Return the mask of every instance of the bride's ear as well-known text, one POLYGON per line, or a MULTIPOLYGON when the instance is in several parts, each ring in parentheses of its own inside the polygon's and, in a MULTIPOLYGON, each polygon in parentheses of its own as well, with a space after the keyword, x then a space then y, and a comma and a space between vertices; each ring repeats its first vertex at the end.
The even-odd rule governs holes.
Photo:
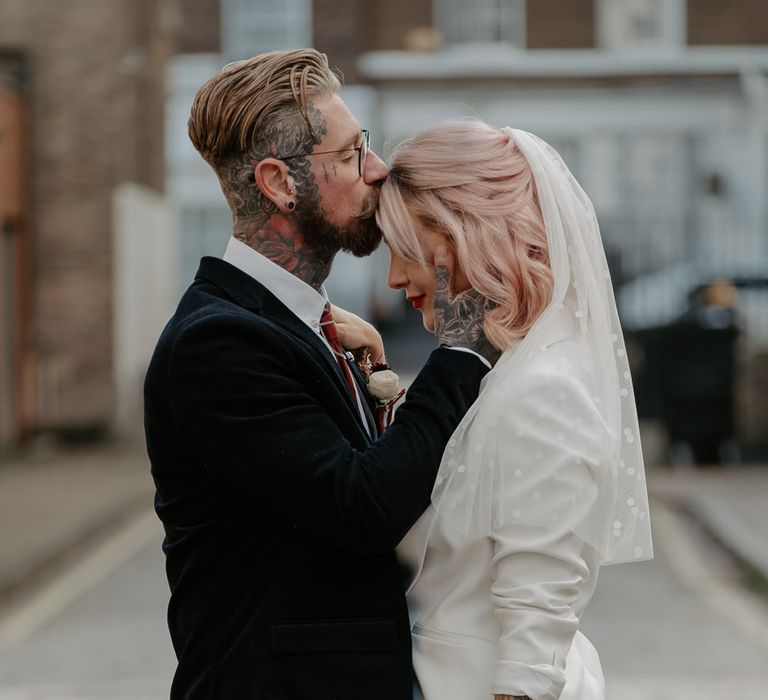
POLYGON ((441 233, 445 239, 445 244, 449 249, 454 261, 453 284, 453 292, 457 294, 471 289, 471 285, 467 277, 463 267, 462 262, 459 257, 457 247, 454 241, 450 235, 446 233, 441 233))
POLYGON ((460 293, 471 289, 471 285, 464 271, 455 249, 451 246, 455 262, 453 282, 454 284, 454 293, 460 293))

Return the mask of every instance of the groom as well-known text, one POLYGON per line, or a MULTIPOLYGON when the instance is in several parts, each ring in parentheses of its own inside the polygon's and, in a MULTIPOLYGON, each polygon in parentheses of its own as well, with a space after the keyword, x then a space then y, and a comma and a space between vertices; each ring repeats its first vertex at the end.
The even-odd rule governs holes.
POLYGON ((178 660, 171 699, 410 700, 412 672, 408 615, 394 547, 427 506, 445 443, 472 402, 488 369, 482 335, 477 338, 478 312, 461 314, 449 288, 438 297, 443 309, 437 348, 413 384, 391 427, 378 438, 366 404, 366 390, 338 347, 322 287, 338 250, 369 255, 381 240, 372 215, 387 167, 368 147, 368 139, 338 95, 339 84, 324 55, 310 49, 266 54, 226 66, 197 92, 188 128, 194 145, 216 173, 233 215, 234 230, 223 259, 206 258, 159 340, 145 382, 145 430, 156 488, 156 510, 165 527, 164 549, 171 595, 167 621, 178 660))

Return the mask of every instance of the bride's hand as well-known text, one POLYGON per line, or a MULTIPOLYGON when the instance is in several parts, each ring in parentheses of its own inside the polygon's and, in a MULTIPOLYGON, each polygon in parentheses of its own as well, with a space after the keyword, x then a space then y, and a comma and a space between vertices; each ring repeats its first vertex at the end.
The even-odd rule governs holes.
POLYGON ((335 305, 331 305, 331 310, 337 329, 341 345, 348 350, 355 350, 366 347, 370 354, 372 363, 376 364, 386 362, 382 338, 374 326, 358 316, 335 305))

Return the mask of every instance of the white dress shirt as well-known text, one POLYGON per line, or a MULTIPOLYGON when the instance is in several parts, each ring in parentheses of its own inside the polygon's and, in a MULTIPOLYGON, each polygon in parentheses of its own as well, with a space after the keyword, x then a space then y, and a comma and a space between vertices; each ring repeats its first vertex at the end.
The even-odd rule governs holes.
MULTIPOLYGON (((317 335, 336 362, 335 354, 321 330, 320 321, 325 306, 329 301, 323 286, 319 292, 297 277, 233 236, 229 241, 224 254, 223 259, 259 282, 317 335)), ((356 394, 358 410, 363 424, 369 436, 373 437, 367 420, 359 390, 356 394)))

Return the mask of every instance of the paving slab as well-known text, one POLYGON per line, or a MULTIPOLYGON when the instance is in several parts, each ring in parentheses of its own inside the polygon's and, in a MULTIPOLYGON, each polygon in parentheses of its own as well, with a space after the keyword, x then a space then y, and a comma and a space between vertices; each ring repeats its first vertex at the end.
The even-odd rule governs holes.
POLYGON ((7 601, 75 549, 99 537, 142 508, 151 506, 154 490, 146 455, 136 447, 102 444, 78 449, 55 450, 43 456, 26 456, 0 463, 0 603, 7 601))
POLYGON ((734 466, 664 470, 656 469, 649 476, 649 488, 652 494, 680 506, 737 557, 748 564, 768 581, 768 465, 746 466, 734 466))

